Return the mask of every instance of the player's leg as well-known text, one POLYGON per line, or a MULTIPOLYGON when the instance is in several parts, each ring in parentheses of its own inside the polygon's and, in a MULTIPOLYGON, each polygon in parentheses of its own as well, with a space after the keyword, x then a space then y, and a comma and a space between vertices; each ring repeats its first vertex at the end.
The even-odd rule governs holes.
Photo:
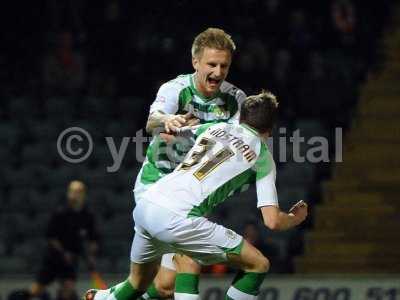
POLYGON ((237 253, 233 252, 228 254, 228 261, 230 265, 237 267, 241 269, 236 276, 226 294, 226 299, 243 300, 252 300, 258 295, 260 287, 269 269, 270 264, 267 258, 257 249, 248 242, 244 240, 241 249, 237 253))
POLYGON ((85 300, 133 300, 138 298, 143 295, 150 284, 153 280, 157 272, 159 266, 160 260, 144 263, 138 264, 140 263, 131 262, 130 270, 130 274, 126 280, 115 285, 106 290, 90 290, 86 292, 85 300))
POLYGON ((174 257, 177 272, 176 274, 175 287, 174 300, 194 300, 199 299, 199 291, 198 287, 199 283, 199 275, 201 271, 201 266, 191 258, 185 255, 180 254, 176 254, 174 257))
POLYGON ((176 274, 176 270, 173 258, 175 254, 173 253, 167 253, 162 256, 161 265, 153 282, 146 291, 146 293, 140 298, 145 299, 158 299, 171 298, 174 294, 174 289, 176 274))
POLYGON ((237 300, 253 300, 255 295, 259 293, 260 286, 269 268, 269 261, 254 247, 247 242, 237 233, 220 225, 213 223, 202 217, 192 218, 189 225, 183 224, 179 231, 186 233, 185 235, 180 235, 181 238, 177 244, 178 250, 206 265, 222 262, 227 262, 241 269, 228 292, 227 297, 237 300), (192 234, 187 234, 188 230, 192 234))
POLYGON ((163 245, 152 237, 148 229, 152 227, 147 223, 154 222, 152 215, 148 216, 148 211, 145 210, 139 202, 134 211, 135 227, 135 235, 132 243, 131 252, 131 262, 130 273, 128 279, 106 290, 101 290, 97 291, 91 290, 86 293, 86 300, 114 300, 131 300, 140 297, 146 290, 154 278, 159 267, 162 250, 163 245), (147 224, 147 230, 139 224, 147 224))
MULTIPOLYGON (((146 291, 142 296, 141 299, 157 299, 170 298, 173 294, 176 273, 174 264, 172 260, 174 254, 164 254, 161 261, 161 265, 154 280, 150 285, 146 291)), ((134 196, 136 204, 142 201, 147 201, 144 197, 145 193, 152 184, 143 184, 141 181, 142 168, 137 177, 135 183, 134 192, 134 196)))

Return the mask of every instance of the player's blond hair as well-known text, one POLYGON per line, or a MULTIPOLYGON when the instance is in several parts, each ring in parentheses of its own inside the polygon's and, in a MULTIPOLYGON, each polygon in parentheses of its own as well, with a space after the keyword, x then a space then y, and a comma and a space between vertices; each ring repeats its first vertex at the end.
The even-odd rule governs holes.
POLYGON ((209 28, 196 36, 192 45, 191 54, 192 52, 192 57, 199 57, 202 55, 204 48, 208 47, 209 48, 221 50, 226 50, 233 54, 236 48, 236 46, 232 39, 230 35, 227 34, 224 30, 217 28, 209 28))

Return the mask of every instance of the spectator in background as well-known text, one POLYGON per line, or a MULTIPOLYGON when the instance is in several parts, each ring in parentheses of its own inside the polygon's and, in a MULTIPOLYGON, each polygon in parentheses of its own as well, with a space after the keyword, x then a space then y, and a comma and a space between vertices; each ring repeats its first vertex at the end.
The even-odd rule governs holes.
POLYGON ((43 67, 43 78, 46 94, 54 95, 74 95, 82 89, 85 82, 86 72, 85 60, 82 54, 73 47, 73 35, 69 32, 62 32, 57 37, 57 46, 44 58, 43 67))
POLYGON ((351 1, 347 0, 337 0, 332 3, 331 8, 331 14, 333 25, 336 35, 339 44, 344 48, 351 49, 355 47, 357 42, 356 31, 357 20, 354 6, 351 1))
POLYGON ((95 225, 94 216, 88 209, 85 203, 86 193, 86 187, 84 183, 80 181, 72 181, 69 185, 67 193, 67 204, 54 212, 47 227, 47 232, 48 246, 44 255, 43 264, 36 281, 32 286, 30 290, 30 296, 37 297, 44 293, 47 286, 56 279, 60 280, 61 286, 57 296, 58 300, 74 300, 78 298, 75 288, 76 276, 79 256, 83 256, 88 260, 89 269, 93 269, 95 264, 95 256, 98 246, 98 234, 95 225), (88 247, 85 247, 85 242, 88 242, 88 247))

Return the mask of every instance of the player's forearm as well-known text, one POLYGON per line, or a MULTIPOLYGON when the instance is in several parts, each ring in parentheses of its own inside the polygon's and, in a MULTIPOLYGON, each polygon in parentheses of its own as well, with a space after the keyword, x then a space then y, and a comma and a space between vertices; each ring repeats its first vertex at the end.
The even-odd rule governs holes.
POLYGON ((279 207, 274 206, 270 205, 272 206, 266 206, 261 208, 261 212, 263 217, 263 219, 265 226, 272 230, 286 230, 291 228, 295 226, 299 223, 298 220, 294 214, 292 213, 286 214, 288 213, 282 212, 279 208, 279 207))
POLYGON ((151 113, 148 119, 146 126, 146 132, 150 134, 153 134, 153 131, 157 128, 164 128, 166 120, 168 119, 169 115, 158 111, 154 111, 156 112, 151 113))
POLYGON ((278 217, 278 222, 276 230, 282 231, 287 230, 294 227, 298 225, 297 219, 296 218, 294 214, 290 213, 288 214, 283 212, 279 212, 278 217))

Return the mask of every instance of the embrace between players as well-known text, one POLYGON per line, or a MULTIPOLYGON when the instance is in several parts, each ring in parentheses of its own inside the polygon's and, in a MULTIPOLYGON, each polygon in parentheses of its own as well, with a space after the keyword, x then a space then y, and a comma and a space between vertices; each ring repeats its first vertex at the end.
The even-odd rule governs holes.
POLYGON ((271 230, 286 230, 303 222, 307 215, 307 205, 301 200, 288 213, 280 212, 275 185, 276 169, 273 158, 266 145, 277 117, 278 102, 273 94, 266 92, 246 98, 245 93, 226 81, 235 46, 230 36, 220 29, 210 28, 195 37, 192 49, 192 60, 195 74, 182 75, 162 85, 151 107, 146 129, 150 134, 162 127, 163 133, 156 134, 147 151, 146 159, 137 177, 134 190, 136 205, 133 215, 135 223, 135 234, 131 251, 131 267, 128 279, 106 290, 89 290, 86 294, 86 300, 125 300, 173 297, 180 300, 194 300, 199 298, 198 286, 201 264, 227 263, 239 269, 226 295, 226 299, 245 300, 255 299, 269 266, 269 261, 264 255, 235 232, 208 220, 205 216, 234 192, 251 183, 255 183, 257 191, 257 206, 261 211, 264 223, 271 230), (183 127, 187 130, 184 144, 173 137, 183 127))

